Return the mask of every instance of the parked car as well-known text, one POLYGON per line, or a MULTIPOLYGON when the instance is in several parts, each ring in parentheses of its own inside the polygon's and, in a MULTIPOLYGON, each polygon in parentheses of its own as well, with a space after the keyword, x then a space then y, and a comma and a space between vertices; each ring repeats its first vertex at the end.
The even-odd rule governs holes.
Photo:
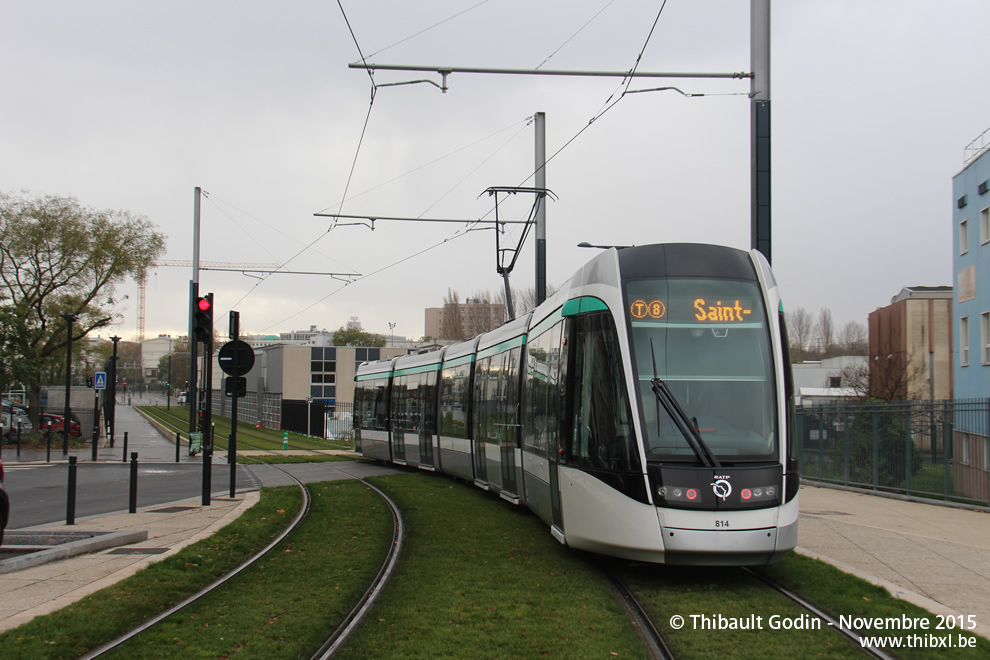
POLYGON ((2 414, 4 430, 4 435, 12 437, 16 432, 19 424, 23 435, 33 431, 33 427, 27 414, 19 408, 15 408, 10 412, 5 412, 2 414))
POLYGON ((3 464, 1 459, 0 461, 0 545, 2 545, 4 532, 9 516, 9 498, 3 483, 4 477, 3 464))
MULTIPOLYGON (((61 435, 63 432, 63 416, 47 413, 39 415, 39 430, 43 432, 50 432, 54 435, 61 435)), ((73 437, 80 437, 82 434, 81 429, 81 425, 77 419, 71 419, 69 427, 69 434, 73 437)))
POLYGON ((188 393, 184 391, 178 394, 177 399, 177 405, 184 405, 187 403, 188 393))

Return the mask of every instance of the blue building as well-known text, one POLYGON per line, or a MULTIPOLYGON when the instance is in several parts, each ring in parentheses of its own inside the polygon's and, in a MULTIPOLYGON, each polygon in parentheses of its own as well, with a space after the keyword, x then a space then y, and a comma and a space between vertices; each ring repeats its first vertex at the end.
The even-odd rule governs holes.
POLYGON ((990 398, 990 193, 987 188, 990 177, 990 128, 966 148, 968 156, 964 169, 953 177, 953 266, 956 300, 954 307, 955 342, 954 359, 954 389, 956 399, 990 398))
POLYGON ((990 496, 990 431, 986 423, 985 404, 990 398, 990 193, 987 188, 990 177, 990 128, 967 147, 965 168, 953 178, 953 267, 955 278, 954 324, 955 328, 954 373, 955 403, 952 456, 954 490, 970 497, 986 499, 990 496), (965 408, 979 409, 982 414, 966 414, 965 408))

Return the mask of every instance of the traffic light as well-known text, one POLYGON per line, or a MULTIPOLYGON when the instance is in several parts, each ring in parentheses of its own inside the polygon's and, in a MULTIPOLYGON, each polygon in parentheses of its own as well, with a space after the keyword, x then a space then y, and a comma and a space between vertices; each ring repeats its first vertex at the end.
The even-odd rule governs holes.
POLYGON ((94 379, 92 375, 87 375, 86 378, 86 386, 89 388, 93 388, 94 384, 94 379))
POLYGON ((207 294, 207 296, 198 297, 194 302, 193 313, 193 332, 196 340, 204 343, 212 341, 213 331, 213 309, 212 294, 207 294))

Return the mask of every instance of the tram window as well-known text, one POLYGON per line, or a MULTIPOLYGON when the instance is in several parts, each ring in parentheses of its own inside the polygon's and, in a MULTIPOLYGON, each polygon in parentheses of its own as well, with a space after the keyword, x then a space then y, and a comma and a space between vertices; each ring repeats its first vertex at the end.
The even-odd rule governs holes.
POLYGON ((622 364, 615 327, 609 314, 598 313, 575 317, 575 339, 573 371, 574 377, 571 435, 567 455, 567 462, 589 468, 623 472, 638 470, 639 464, 631 418, 630 408, 621 368, 622 364))
POLYGON ((524 426, 524 446, 546 456, 552 447, 556 447, 556 439, 559 423, 557 415, 557 404, 560 362, 560 342, 562 321, 530 341, 527 346, 526 357, 526 381, 524 395, 526 400, 524 426))
POLYGON ((469 388, 471 363, 466 363, 460 365, 445 367, 442 372, 440 433, 445 436, 463 438, 468 438, 467 417, 471 392, 469 388))

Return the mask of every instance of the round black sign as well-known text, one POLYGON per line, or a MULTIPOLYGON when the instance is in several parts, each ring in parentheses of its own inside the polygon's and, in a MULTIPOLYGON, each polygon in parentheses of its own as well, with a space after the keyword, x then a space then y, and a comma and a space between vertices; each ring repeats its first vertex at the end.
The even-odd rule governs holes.
POLYGON ((254 364, 255 360, 255 355, 253 349, 245 342, 241 340, 235 340, 225 344, 220 348, 218 361, 221 369, 227 374, 231 376, 244 376, 250 371, 254 364), (237 365, 235 370, 235 358, 237 365))

